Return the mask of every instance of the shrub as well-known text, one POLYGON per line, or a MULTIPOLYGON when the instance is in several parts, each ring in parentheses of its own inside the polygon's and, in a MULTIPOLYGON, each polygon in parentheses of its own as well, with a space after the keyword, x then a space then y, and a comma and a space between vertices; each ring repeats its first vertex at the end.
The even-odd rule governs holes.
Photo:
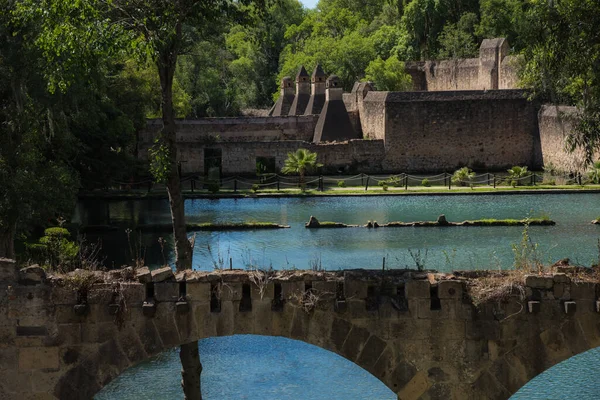
POLYGON ((452 183, 458 184, 462 186, 472 185, 472 181, 475 177, 475 173, 467 167, 463 167, 454 172, 452 179, 452 183))
POLYGON ((513 187, 522 184, 521 179, 528 175, 531 172, 529 172, 527 167, 526 166, 520 167, 522 166, 513 166, 512 168, 508 170, 509 176, 507 177, 511 180, 511 184, 513 187))
POLYGON ((592 165, 590 170, 588 173, 588 178, 591 183, 596 184, 600 184, 600 161, 597 161, 592 165))
POLYGON ((379 180, 378 185, 382 187, 382 190, 387 191, 388 189, 388 185, 387 181, 380 181, 379 180))
POLYGON ((210 182, 206 184, 206 186, 207 190, 212 193, 218 193, 220 189, 220 186, 218 182, 210 182))
POLYGON ((425 187, 430 187, 431 185, 430 181, 428 180, 430 179, 425 178, 421 181, 421 185, 425 187))
POLYGON ((79 246, 75 243, 69 240, 70 234, 67 229, 60 227, 52 227, 45 230, 45 234, 39 241, 40 246, 36 246, 38 251, 45 255, 45 260, 41 260, 49 267, 64 272, 74 269, 79 255, 79 246))
POLYGON ((346 186, 346 184, 344 180, 340 180, 339 182, 338 180, 337 186, 341 188, 347 187, 346 186))
POLYGON ((390 176, 385 182, 390 186, 399 186, 401 182, 401 181, 400 177, 396 176, 390 176))
POLYGON ((253 184, 251 188, 251 191, 256 193, 257 192, 259 191, 260 187, 258 184, 253 184))

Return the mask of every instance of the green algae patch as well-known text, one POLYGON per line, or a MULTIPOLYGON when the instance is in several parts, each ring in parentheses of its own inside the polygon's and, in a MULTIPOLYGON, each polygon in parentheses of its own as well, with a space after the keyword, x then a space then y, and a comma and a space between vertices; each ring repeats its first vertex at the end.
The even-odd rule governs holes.
MULTIPOLYGON (((440 215, 436 221, 423 221, 407 222, 395 221, 384 224, 380 224, 370 221, 362 227, 371 228, 388 227, 392 228, 397 227, 449 227, 472 226, 523 226, 527 225, 534 226, 552 226, 556 224, 555 222, 546 217, 538 218, 528 218, 520 220, 516 219, 488 219, 470 220, 459 222, 447 222, 445 215, 440 215)), ((334 228, 357 227, 360 225, 348 225, 343 223, 333 222, 320 222, 312 215, 309 221, 305 224, 306 228, 334 228)))

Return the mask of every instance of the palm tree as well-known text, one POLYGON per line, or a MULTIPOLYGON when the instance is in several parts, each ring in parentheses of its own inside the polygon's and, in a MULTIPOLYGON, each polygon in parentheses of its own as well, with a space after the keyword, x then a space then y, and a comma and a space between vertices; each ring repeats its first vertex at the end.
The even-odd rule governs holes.
POLYGON ((303 191, 305 188, 304 178, 306 173, 314 169, 322 166, 322 164, 317 163, 317 154, 305 149, 301 148, 294 152, 288 153, 288 157, 285 162, 281 172, 285 174, 296 173, 299 175, 299 185, 303 191))
POLYGON ((530 172, 529 172, 527 167, 525 166, 513 166, 512 168, 508 170, 509 176, 510 181, 511 179, 511 184, 514 186, 521 185, 522 183, 522 179, 527 176, 530 172))
POLYGON ((592 165, 591 169, 588 173, 588 176, 591 182, 595 184, 599 184, 600 182, 600 161, 597 161, 592 165))

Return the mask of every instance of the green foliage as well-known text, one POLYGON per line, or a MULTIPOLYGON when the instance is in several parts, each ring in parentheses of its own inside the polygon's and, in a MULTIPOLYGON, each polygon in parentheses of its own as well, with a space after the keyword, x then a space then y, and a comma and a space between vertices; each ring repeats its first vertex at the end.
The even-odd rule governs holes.
POLYGON ((30 246, 40 252, 43 258, 36 260, 46 266, 50 269, 65 272, 75 269, 78 261, 80 247, 74 242, 70 240, 70 233, 66 228, 59 227, 46 228, 44 236, 39 239, 39 246, 30 246))
POLYGON ((387 191, 389 186, 388 185, 387 181, 383 180, 381 181, 379 181, 378 184, 382 189, 382 190, 387 191))
POLYGON ((253 184, 251 188, 251 191, 255 193, 259 191, 260 190, 260 186, 257 184, 253 184))
POLYGON ((430 187, 431 185, 430 181, 428 180, 430 179, 425 178, 421 181, 421 185, 425 187, 430 187))
POLYGON ((412 80, 410 75, 406 73, 404 63, 399 61, 396 55, 392 55, 385 61, 380 57, 369 63, 365 71, 366 79, 374 82, 377 90, 386 91, 409 91, 412 87, 412 80))
POLYGON ((218 182, 210 182, 206 184, 207 189, 209 192, 214 194, 219 192, 220 188, 220 186, 218 182))
POLYGON ((167 182, 171 167, 170 162, 170 153, 168 147, 160 138, 156 138, 153 146, 149 149, 150 169, 155 181, 159 183, 165 183, 167 182))
POLYGON ((339 182, 338 180, 337 186, 341 188, 347 187, 346 186, 346 182, 344 180, 340 180, 339 182))
POLYGON ((543 269, 543 265, 538 249, 538 244, 532 240, 529 234, 529 225, 526 224, 522 232, 520 243, 511 245, 514 256, 514 269, 525 272, 541 272, 543 269))
POLYGON ((592 166, 589 171, 588 173, 588 177, 591 183, 596 184, 600 184, 600 161, 596 161, 592 166))
POLYGON ((509 181, 510 179, 511 185, 512 186, 518 186, 523 185, 523 183, 522 179, 530 174, 527 167, 525 166, 514 166, 508 170, 509 175, 508 176, 509 181))
POLYGON ((472 170, 467 167, 463 167, 456 171, 455 171, 452 177, 452 183, 457 184, 464 186, 471 185, 474 178, 475 174, 472 170))
POLYGON ((298 174, 300 187, 304 190, 305 188, 304 178, 306 173, 322 166, 322 164, 317 163, 317 154, 305 149, 301 148, 294 152, 288 153, 288 157, 285 161, 282 169, 282 173, 287 174, 298 174))
POLYGON ((478 52, 478 44, 475 35, 475 28, 478 22, 477 14, 473 13, 464 13, 456 24, 449 24, 445 25, 439 37, 440 47, 439 58, 468 58, 476 56, 478 52))

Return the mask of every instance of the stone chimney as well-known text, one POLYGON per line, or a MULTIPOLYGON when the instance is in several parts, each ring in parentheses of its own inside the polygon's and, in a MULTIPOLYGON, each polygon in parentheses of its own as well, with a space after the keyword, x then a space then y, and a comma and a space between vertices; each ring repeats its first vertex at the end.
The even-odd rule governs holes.
POLYGON ((320 65, 319 63, 315 68, 311 77, 311 94, 309 102, 305 111, 304 115, 320 114, 322 109, 325 102, 325 97, 326 75, 320 65))
POLYGON ((296 95, 289 111, 289 115, 303 115, 310 99, 311 85, 310 81, 310 77, 307 72, 303 65, 296 76, 296 95))
POLYGON ((326 80, 326 101, 324 105, 315 129, 313 140, 314 143, 343 141, 360 138, 353 127, 343 100, 343 91, 338 76, 332 75, 326 80))
POLYGON ((269 113, 269 116, 287 116, 294 100, 294 91, 293 82, 290 77, 286 76, 287 77, 282 78, 281 85, 281 89, 280 96, 275 104, 269 113))

